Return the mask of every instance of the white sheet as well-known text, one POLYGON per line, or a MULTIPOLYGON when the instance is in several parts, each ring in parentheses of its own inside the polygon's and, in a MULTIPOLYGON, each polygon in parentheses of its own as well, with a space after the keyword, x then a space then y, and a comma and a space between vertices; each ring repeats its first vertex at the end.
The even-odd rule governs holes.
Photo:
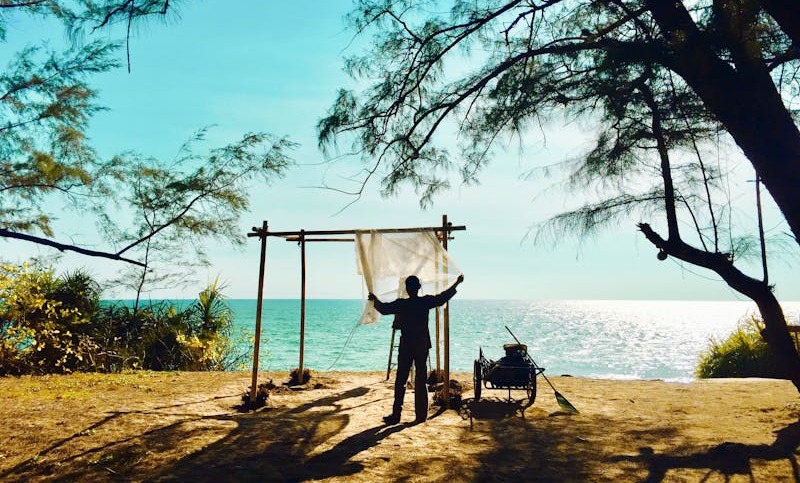
MULTIPOLYGON (((381 233, 374 231, 360 231, 355 234, 355 243, 358 273, 363 275, 368 292, 374 293, 382 302, 389 302, 407 295, 405 291, 405 279, 410 275, 417 275, 422 285, 420 295, 440 293, 451 286, 462 272, 450 255, 442 247, 435 232, 393 233, 381 233)), ((368 324, 378 322, 380 315, 371 302, 367 301, 359 323, 368 324)))

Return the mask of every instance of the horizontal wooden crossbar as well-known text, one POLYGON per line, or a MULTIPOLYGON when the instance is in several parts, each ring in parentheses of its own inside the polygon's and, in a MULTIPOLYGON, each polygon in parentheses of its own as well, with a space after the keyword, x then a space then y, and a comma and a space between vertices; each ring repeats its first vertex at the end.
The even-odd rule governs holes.
POLYGON ((402 228, 374 229, 330 230, 272 231, 266 231, 257 227, 253 227, 251 232, 246 235, 249 237, 267 237, 272 236, 285 238, 291 241, 300 241, 302 237, 306 241, 353 241, 349 239, 314 238, 320 236, 343 235, 353 235, 359 233, 373 232, 376 233, 415 233, 431 231, 440 232, 448 232, 467 230, 464 225, 456 226, 449 226, 402 228))

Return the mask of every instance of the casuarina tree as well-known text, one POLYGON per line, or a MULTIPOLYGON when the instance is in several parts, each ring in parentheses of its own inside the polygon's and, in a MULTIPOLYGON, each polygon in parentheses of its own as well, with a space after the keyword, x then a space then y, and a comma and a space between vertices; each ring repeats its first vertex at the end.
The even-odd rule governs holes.
MULTIPOLYGON (((135 152, 142 146, 119 146, 119 155, 104 160, 93 148, 86 135, 92 116, 102 109, 91 83, 95 76, 130 63, 131 30, 144 21, 168 18, 178 2, 166 0, 36 0, 0 3, 0 42, 8 42, 17 23, 30 16, 43 18, 56 30, 62 29, 63 48, 53 48, 46 41, 20 49, 0 76, 0 238, 15 239, 91 256, 128 262, 134 273, 125 280, 140 293, 148 277, 156 282, 176 273, 166 268, 186 268, 203 261, 203 241, 214 237, 243 243, 243 234, 235 233, 239 216, 248 209, 248 183, 259 178, 269 181, 282 175, 290 164, 289 152, 295 144, 281 137, 261 132, 243 134, 240 139, 223 146, 202 150, 203 129, 179 150, 175 159, 153 159, 135 152), (90 229, 93 220, 105 242, 99 249, 74 243, 56 228, 55 220, 69 211, 79 212, 90 229)), ((184 139, 175 139, 177 148, 184 139)))
POLYGON ((649 223, 639 223, 640 231, 659 249, 659 258, 673 257, 714 271, 733 288, 756 301, 765 319, 764 337, 786 367, 787 375, 800 390, 800 362, 766 274, 757 280, 735 267, 737 253, 732 243, 720 244, 721 212, 714 202, 720 177, 701 157, 702 145, 728 137, 741 150, 785 218, 794 244, 800 242, 800 135, 795 120, 800 21, 795 8, 778 1, 732 0, 673 1, 649 0, 534 0, 495 2, 482 0, 439 2, 361 0, 349 18, 360 35, 375 35, 366 51, 345 61, 350 73, 364 85, 358 92, 341 90, 328 115, 318 123, 320 143, 325 150, 348 141, 367 163, 365 181, 378 174, 386 194, 407 183, 419 190, 423 205, 448 185, 447 169, 457 167, 465 181, 474 181, 491 159, 493 146, 507 135, 534 136, 531 127, 563 114, 594 121, 601 125, 595 147, 585 154, 570 181, 616 181, 617 195, 556 218, 550 226, 585 228, 635 206, 657 205, 666 215, 666 235, 659 234, 649 223), (623 180, 646 171, 658 181, 650 189, 634 190, 623 180), (446 150, 436 138, 456 132, 460 141, 458 154, 446 150), (690 244, 679 229, 678 216, 688 217, 695 236, 690 244), (697 155, 694 162, 679 166, 675 156, 679 152, 697 155))

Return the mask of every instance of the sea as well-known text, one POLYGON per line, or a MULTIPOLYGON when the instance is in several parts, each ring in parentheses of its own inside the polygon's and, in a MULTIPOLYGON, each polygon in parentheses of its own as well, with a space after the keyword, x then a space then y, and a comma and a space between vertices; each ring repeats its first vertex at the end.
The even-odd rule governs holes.
MULTIPOLYGON (((449 309, 450 371, 472 371, 473 363, 481 350, 487 358, 496 360, 504 355, 503 345, 515 342, 514 336, 528 347, 528 352, 538 365, 545 368, 545 374, 617 379, 658 379, 670 381, 691 381, 700 357, 712 339, 722 340, 735 330, 739 324, 758 311, 753 303, 741 301, 714 301, 570 300, 548 301, 494 300, 458 300, 451 301, 449 309)), ((359 325, 358 321, 364 304, 363 300, 328 300, 306 300, 303 366, 313 371, 338 370, 354 371, 387 370, 392 342, 391 315, 372 325, 359 325)), ((261 345, 259 367, 263 370, 290 370, 299 366, 300 348, 300 300, 265 299, 263 303, 261 345)), ((232 299, 227 301, 235 314, 234 332, 244 359, 250 359, 239 368, 252 367, 251 341, 254 333, 256 309, 256 300, 232 299)), ((782 304, 790 324, 800 324, 800 302, 786 302, 782 304)), ((431 310, 429 325, 431 337, 435 338, 436 314, 431 310)), ((436 349, 431 351, 429 368, 436 365, 436 349)), ((445 350, 440 344, 440 358, 445 350)))

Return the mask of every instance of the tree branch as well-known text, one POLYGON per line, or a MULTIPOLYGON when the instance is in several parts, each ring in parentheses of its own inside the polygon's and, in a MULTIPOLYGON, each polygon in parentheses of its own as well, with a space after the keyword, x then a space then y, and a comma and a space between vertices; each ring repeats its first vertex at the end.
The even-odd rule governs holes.
POLYGON ((126 262, 135 265, 144 267, 145 265, 139 261, 123 257, 116 254, 88 249, 80 247, 74 245, 64 244, 51 240, 35 236, 8 230, 0 228, 0 238, 12 238, 34 243, 55 248, 60 251, 72 251, 84 255, 126 262))
POLYGON ((759 300, 764 291, 769 291, 768 285, 761 281, 746 275, 734 266, 731 255, 726 253, 713 253, 697 249, 678 238, 666 240, 653 230, 648 223, 639 223, 638 228, 651 243, 666 254, 691 264, 711 270, 716 273, 733 289, 755 300, 759 300))
POLYGON ((218 190, 210 190, 209 192, 199 193, 192 199, 191 199, 181 211, 170 219, 156 227, 152 224, 150 224, 151 230, 148 234, 134 241, 127 246, 117 252, 118 256, 146 241, 148 241, 160 232, 181 220, 192 208, 196 202, 208 196, 218 190))
POLYGON ((30 0, 30 1, 14 3, 8 3, 4 2, 0 4, 0 8, 14 8, 32 6, 38 5, 43 3, 47 0, 30 0))

